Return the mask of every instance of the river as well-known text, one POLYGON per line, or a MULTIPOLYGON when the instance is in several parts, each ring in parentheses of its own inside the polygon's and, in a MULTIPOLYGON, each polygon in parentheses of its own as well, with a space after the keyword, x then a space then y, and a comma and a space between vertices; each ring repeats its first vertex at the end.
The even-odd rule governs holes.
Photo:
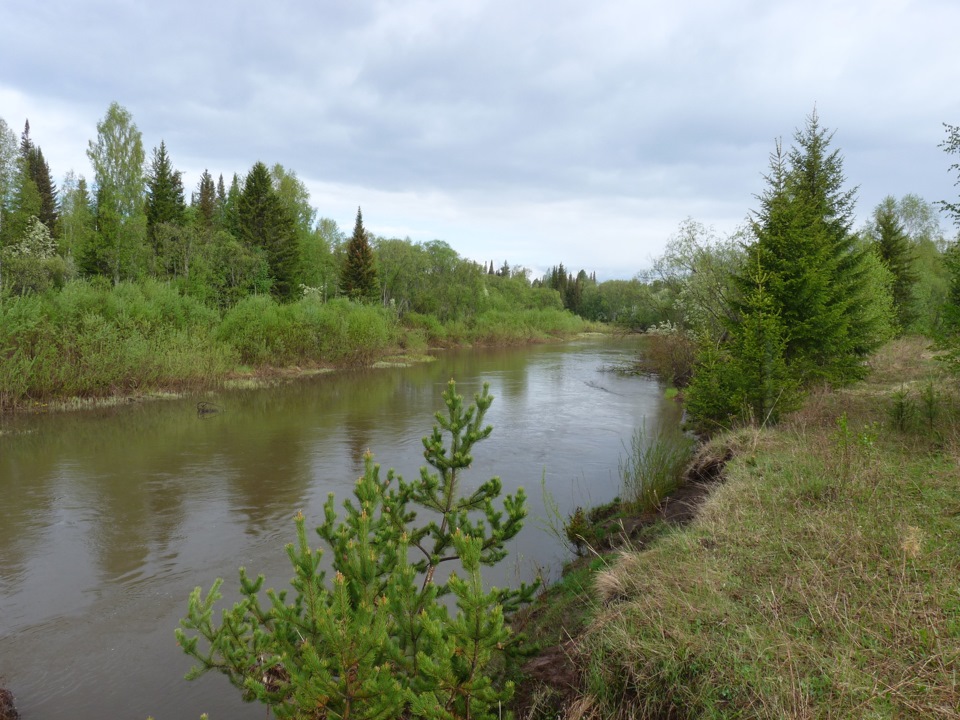
POLYGON ((620 376, 609 369, 636 352, 634 341, 590 338, 566 343, 509 349, 482 349, 439 353, 435 362, 413 366, 327 374, 257 390, 234 390, 186 399, 140 402, 89 411, 8 417, 0 420, 0 685, 14 691, 23 720, 196 719, 206 711, 212 720, 264 718, 264 707, 242 703, 224 677, 210 674, 190 683, 182 679, 191 662, 175 645, 173 634, 193 588, 225 577, 225 594, 235 598, 238 566, 267 575, 267 586, 284 588, 292 573, 282 547, 294 537, 293 515, 299 510, 319 521, 328 492, 345 498, 362 469, 363 453, 371 449, 379 463, 413 479, 423 463, 421 438, 429 432, 448 380, 455 377, 459 392, 470 398, 487 381, 495 398, 487 417, 494 434, 474 449, 474 467, 463 476, 467 487, 498 474, 507 493, 523 485, 529 496, 530 517, 507 557, 488 579, 498 584, 532 579, 538 571, 555 580, 569 551, 546 529, 542 482, 563 512, 611 500, 619 493, 618 461, 636 426, 677 421, 677 409, 654 380, 620 376), (220 412, 199 417, 195 407, 200 400, 215 403, 220 412))

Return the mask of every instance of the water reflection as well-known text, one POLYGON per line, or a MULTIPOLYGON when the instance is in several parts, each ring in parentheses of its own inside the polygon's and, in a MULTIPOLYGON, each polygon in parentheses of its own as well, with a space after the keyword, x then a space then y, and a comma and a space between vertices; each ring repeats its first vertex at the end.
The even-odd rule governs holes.
POLYGON ((422 436, 428 434, 449 378, 456 377, 460 393, 471 397, 486 380, 496 398, 487 418, 496 430, 476 451, 474 468, 464 477, 465 491, 497 474, 508 493, 526 487, 532 518, 514 543, 511 562, 489 579, 501 583, 529 579, 535 570, 565 557, 565 550, 539 528, 537 518, 545 515, 540 489, 542 478, 563 511, 612 498, 620 490, 616 473, 619 454, 636 426, 676 411, 655 383, 603 372, 632 348, 628 344, 590 341, 565 345, 442 353, 435 362, 412 367, 325 375, 260 391, 226 391, 190 400, 147 403, 81 413, 5 419, 0 441, 0 648, 0 674, 18 695, 24 716, 36 720, 69 716, 82 719, 116 715, 168 717, 262 717, 262 709, 239 703, 235 691, 218 677, 189 685, 179 680, 190 664, 172 642, 172 630, 183 613, 190 590, 221 575, 235 588, 236 568, 243 565, 268 575, 268 585, 284 585, 291 574, 282 546, 293 538, 292 516, 298 509, 319 520, 328 492, 345 498, 362 469, 363 454, 371 449, 380 463, 412 479, 423 462, 422 436), (198 400, 215 402, 222 412, 203 418, 196 414, 198 400))

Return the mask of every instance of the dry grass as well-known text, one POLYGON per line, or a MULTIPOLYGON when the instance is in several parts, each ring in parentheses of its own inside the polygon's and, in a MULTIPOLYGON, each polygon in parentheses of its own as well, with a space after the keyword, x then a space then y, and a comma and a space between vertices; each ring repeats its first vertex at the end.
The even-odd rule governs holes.
POLYGON ((875 359, 869 381, 843 392, 822 391, 778 428, 739 439, 740 455, 727 467, 728 481, 704 504, 698 520, 686 529, 668 534, 644 553, 623 553, 610 569, 598 574, 595 589, 603 607, 577 645, 590 716, 627 718, 960 717, 960 413, 956 379, 945 382, 921 342, 910 338, 893 343, 875 359), (903 385, 917 398, 933 381, 938 412, 931 432, 922 418, 900 429, 890 423, 890 394, 903 385))

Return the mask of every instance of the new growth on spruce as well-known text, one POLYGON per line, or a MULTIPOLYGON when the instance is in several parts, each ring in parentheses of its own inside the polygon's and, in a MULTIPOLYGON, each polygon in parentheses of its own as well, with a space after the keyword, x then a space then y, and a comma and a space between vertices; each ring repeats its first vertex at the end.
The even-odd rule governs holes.
POLYGON ((432 434, 423 439, 427 464, 416 481, 406 482, 391 469, 384 479, 370 452, 365 457, 365 469, 339 517, 332 493, 326 502, 324 522, 315 529, 330 553, 332 580, 321 566, 322 551, 310 549, 302 513, 295 517, 297 540, 286 548, 294 573, 290 590, 262 592, 264 576, 253 579, 240 567, 240 588, 243 599, 222 612, 219 626, 212 621, 223 580, 217 579, 205 597, 199 587, 190 595, 188 613, 175 633, 179 646, 198 662, 186 677, 191 680, 212 669, 224 673, 247 700, 265 702, 279 718, 499 718, 513 691, 512 684, 496 682, 493 671, 521 655, 521 643, 505 623, 511 612, 530 600, 537 586, 525 584, 515 590, 482 588, 481 566, 495 564, 506 556, 505 543, 518 534, 527 511, 523 489, 503 499, 502 510, 495 506, 503 485, 493 477, 465 496, 460 493, 460 473, 471 465, 473 446, 492 433, 482 420, 493 399, 486 384, 467 409, 452 380, 443 396, 447 412, 438 412, 432 434), (419 519, 417 509, 425 510, 429 520, 419 519))

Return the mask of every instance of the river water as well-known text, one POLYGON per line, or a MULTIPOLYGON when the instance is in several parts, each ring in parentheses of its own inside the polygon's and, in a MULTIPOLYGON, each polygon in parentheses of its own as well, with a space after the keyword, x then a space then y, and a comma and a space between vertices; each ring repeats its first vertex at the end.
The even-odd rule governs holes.
POLYGON ((448 380, 455 377, 459 392, 469 398, 487 381, 495 398, 486 420, 495 427, 490 438, 474 447, 474 467, 463 476, 466 489, 498 474, 507 493, 523 485, 529 496, 530 517, 508 556, 488 578, 497 585, 532 579, 539 570, 554 580, 568 552, 546 528, 542 483, 563 512, 613 499, 619 492, 618 461, 635 427, 677 421, 677 409, 654 380, 620 376, 609 369, 635 353, 634 342, 606 338, 521 348, 446 352, 426 364, 323 375, 265 389, 226 391, 197 398, 137 403, 101 410, 5 418, 0 425, 0 685, 14 691, 23 720, 196 719, 206 711, 212 720, 265 718, 264 707, 242 703, 224 677, 210 674, 190 683, 181 679, 192 663, 175 645, 173 634, 192 589, 224 576, 226 597, 236 598, 238 566, 267 575, 267 587, 284 587, 292 574, 282 546, 294 539, 293 515, 299 510, 319 521, 328 492, 345 498, 362 469, 362 456, 369 448, 381 464, 412 480, 423 463, 421 438, 429 432, 448 380), (223 411, 200 417, 195 410, 200 399, 215 403, 223 411))

